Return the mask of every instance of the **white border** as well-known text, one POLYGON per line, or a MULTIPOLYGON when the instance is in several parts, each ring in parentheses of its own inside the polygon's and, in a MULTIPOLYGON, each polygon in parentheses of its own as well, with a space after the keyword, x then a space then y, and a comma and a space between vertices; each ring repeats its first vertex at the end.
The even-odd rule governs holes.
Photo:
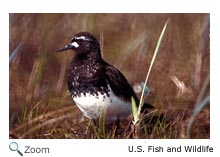
MULTIPOLYGON (((21 148, 28 143, 29 144, 39 146, 50 146, 52 153, 44 156, 72 156, 77 155, 87 156, 91 155, 100 156, 106 155, 110 156, 114 155, 115 156, 121 155, 132 156, 136 155, 141 156, 145 156, 149 154, 128 153, 127 150, 128 145, 145 145, 149 144, 167 146, 167 145, 174 146, 189 144, 195 144, 210 145, 214 147, 214 153, 209 154, 207 153, 201 153, 197 154, 193 153, 164 153, 167 155, 174 156, 178 155, 183 156, 187 155, 191 156, 195 155, 204 156, 210 155, 215 156, 220 152, 219 141, 220 137, 219 120, 218 116, 220 111, 219 107, 220 103, 219 89, 220 85, 219 83, 220 77, 220 56, 219 58, 220 50, 220 20, 219 15, 220 15, 217 1, 193 0, 153 0, 149 1, 145 0, 138 0, 134 1, 126 0, 87 0, 61 0, 34 1, 30 0, 10 0, 6 1, 0 1, 0 21, 1 25, 0 34, 0 85, 1 89, 0 130, 0 143, 1 147, 0 156, 15 156, 14 152, 9 151, 8 146, 10 141, 17 141, 21 148), (94 13, 92 12, 101 13, 211 13, 210 21, 211 21, 211 67, 210 71, 211 75, 211 140, 73 140, 8 140, 9 131, 8 128, 9 124, 8 120, 9 106, 8 108, 9 100, 9 90, 8 86, 9 76, 8 54, 9 46, 9 13, 18 13, 67 13, 94 13)), ((152 153, 148 155, 160 156, 165 154, 157 153, 152 153)), ((35 155, 24 155, 27 156, 43 156, 39 154, 35 155)))
POLYGON ((135 1, 131 0, 126 0, 126 2, 122 0, 107 0, 103 1, 97 0, 62 0, 62 2, 59 0, 35 1, 31 0, 9 0, 1 5, 8 6, 4 8, 7 12, 26 13, 189 13, 210 12, 215 6, 213 1, 200 0, 199 2, 196 0, 139 0, 135 1))

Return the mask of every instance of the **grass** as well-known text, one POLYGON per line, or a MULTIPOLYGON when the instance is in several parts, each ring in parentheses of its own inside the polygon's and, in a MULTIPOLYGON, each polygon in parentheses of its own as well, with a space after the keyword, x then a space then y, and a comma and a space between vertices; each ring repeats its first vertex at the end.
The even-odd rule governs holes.
MULTIPOLYGON (((207 23, 209 23, 209 14, 14 14, 14 16, 10 16, 10 75, 9 86, 10 92, 9 105, 10 138, 105 138, 109 138, 113 139, 122 138, 157 138, 161 139, 186 138, 210 138, 210 121, 209 123, 210 112, 208 103, 194 117, 190 129, 189 128, 190 119, 194 114, 194 110, 199 103, 210 94, 208 77, 210 65, 209 38, 207 34, 207 23), (148 102, 154 105, 156 109, 146 114, 140 114, 140 136, 136 134, 132 116, 122 122, 117 130, 115 126, 105 126, 102 121, 99 122, 101 127, 97 128, 94 124, 84 117, 78 109, 73 103, 66 86, 66 70, 72 56, 72 52, 68 52, 61 56, 54 51, 66 44, 74 33, 81 31, 89 31, 101 38, 104 59, 120 69, 132 85, 144 82, 145 71, 147 71, 154 48, 161 29, 168 18, 170 19, 165 35, 164 39, 160 46, 160 52, 154 65, 151 72, 151 76, 148 81, 149 95, 143 101, 148 102)), ((137 93, 140 98, 141 94, 137 93)))

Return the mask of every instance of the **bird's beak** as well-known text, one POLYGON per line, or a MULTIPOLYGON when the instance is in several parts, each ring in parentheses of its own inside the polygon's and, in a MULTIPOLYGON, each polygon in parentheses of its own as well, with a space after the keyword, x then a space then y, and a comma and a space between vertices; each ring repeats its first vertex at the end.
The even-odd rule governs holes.
POLYGON ((71 49, 73 50, 79 47, 79 44, 78 43, 74 41, 74 42, 71 43, 67 45, 63 48, 57 50, 56 52, 60 52, 71 49))
POLYGON ((56 52, 60 52, 68 50, 72 48, 71 44, 69 44, 64 47, 57 50, 56 51, 56 52))

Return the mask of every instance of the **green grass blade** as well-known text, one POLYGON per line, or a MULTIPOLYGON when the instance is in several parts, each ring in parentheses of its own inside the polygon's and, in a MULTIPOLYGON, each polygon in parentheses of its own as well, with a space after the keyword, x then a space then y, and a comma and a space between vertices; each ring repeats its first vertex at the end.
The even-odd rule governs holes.
POLYGON ((140 102, 139 101, 138 115, 140 115, 140 113, 143 103, 144 92, 148 81, 148 79, 150 75, 150 73, 152 68, 157 55, 160 45, 166 29, 167 25, 169 21, 169 19, 168 19, 165 24, 162 30, 158 41, 155 49, 154 54, 152 58, 150 66, 147 74, 143 88, 141 95, 140 102))
POLYGON ((136 101, 135 103, 134 97, 131 97, 132 110, 134 122, 133 120, 134 125, 135 124, 139 121, 139 114, 138 116, 136 101))
POLYGON ((105 138, 106 137, 105 132, 105 123, 106 109, 104 108, 103 107, 100 118, 99 119, 99 124, 98 133, 100 138, 105 138))

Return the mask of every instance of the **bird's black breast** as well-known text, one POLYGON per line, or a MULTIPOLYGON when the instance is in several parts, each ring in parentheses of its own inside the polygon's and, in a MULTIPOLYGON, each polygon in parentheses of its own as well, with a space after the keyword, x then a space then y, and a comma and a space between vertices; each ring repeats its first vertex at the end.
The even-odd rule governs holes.
POLYGON ((98 92, 104 95, 104 94, 108 96, 109 95, 108 93, 109 91, 107 82, 105 78, 105 70, 104 66, 100 63, 78 62, 72 61, 72 62, 69 67, 68 74, 68 87, 73 97, 78 96, 79 96, 83 93, 84 94, 89 93, 93 95, 98 95, 98 92))

